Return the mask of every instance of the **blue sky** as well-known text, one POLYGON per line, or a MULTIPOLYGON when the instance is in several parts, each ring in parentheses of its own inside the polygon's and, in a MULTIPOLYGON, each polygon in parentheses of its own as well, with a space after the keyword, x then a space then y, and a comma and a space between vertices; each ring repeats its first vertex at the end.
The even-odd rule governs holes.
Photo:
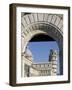
POLYGON ((28 46, 33 55, 34 58, 34 62, 47 62, 49 58, 50 50, 51 49, 58 50, 59 51, 58 45, 57 45, 56 41, 49 41, 47 42, 29 42, 28 46))

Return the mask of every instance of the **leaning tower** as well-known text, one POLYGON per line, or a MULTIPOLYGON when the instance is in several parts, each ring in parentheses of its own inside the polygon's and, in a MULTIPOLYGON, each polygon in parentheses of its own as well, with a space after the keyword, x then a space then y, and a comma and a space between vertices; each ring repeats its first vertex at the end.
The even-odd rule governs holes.
POLYGON ((55 50, 51 49, 50 52, 49 60, 51 63, 51 75, 57 75, 57 64, 58 56, 58 52, 55 50))

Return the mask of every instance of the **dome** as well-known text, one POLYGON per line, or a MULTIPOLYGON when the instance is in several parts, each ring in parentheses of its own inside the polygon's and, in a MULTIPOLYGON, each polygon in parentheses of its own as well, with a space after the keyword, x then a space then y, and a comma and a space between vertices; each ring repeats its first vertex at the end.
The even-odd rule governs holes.
POLYGON ((32 56, 32 54, 30 50, 28 49, 26 49, 26 55, 31 56, 32 56))
POLYGON ((25 57, 30 60, 33 60, 33 56, 31 51, 27 48, 25 52, 25 57))

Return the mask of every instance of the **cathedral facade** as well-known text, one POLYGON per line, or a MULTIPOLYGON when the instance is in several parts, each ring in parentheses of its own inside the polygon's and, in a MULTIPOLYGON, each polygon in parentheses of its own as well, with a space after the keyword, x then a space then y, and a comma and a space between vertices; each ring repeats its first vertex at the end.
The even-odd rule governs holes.
POLYGON ((51 48, 48 62, 44 63, 44 62, 39 63, 35 63, 34 60, 33 56, 30 50, 28 49, 26 49, 25 53, 22 54, 22 59, 21 72, 22 70, 21 75, 22 77, 26 77, 39 76, 53 76, 57 75, 57 64, 58 56, 58 52, 56 50, 52 50, 51 48))

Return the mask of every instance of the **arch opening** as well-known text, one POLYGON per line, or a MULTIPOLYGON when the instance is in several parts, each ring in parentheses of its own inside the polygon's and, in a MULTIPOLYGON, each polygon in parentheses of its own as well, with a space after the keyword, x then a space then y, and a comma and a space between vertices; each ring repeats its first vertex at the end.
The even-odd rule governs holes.
POLYGON ((31 39, 27 45, 27 48, 31 51, 33 56, 32 57, 34 58, 33 63, 35 63, 37 66, 37 64, 46 63, 50 62, 52 60, 48 57, 51 57, 49 56, 50 54, 51 49, 52 50, 56 50, 58 54, 57 67, 57 75, 60 75, 60 70, 59 72, 60 68, 59 70, 60 67, 59 62, 59 48, 58 44, 55 39, 51 38, 53 37, 48 36, 48 34, 38 34, 33 37, 31 39), (37 58, 36 59, 36 57, 37 57, 37 58))

